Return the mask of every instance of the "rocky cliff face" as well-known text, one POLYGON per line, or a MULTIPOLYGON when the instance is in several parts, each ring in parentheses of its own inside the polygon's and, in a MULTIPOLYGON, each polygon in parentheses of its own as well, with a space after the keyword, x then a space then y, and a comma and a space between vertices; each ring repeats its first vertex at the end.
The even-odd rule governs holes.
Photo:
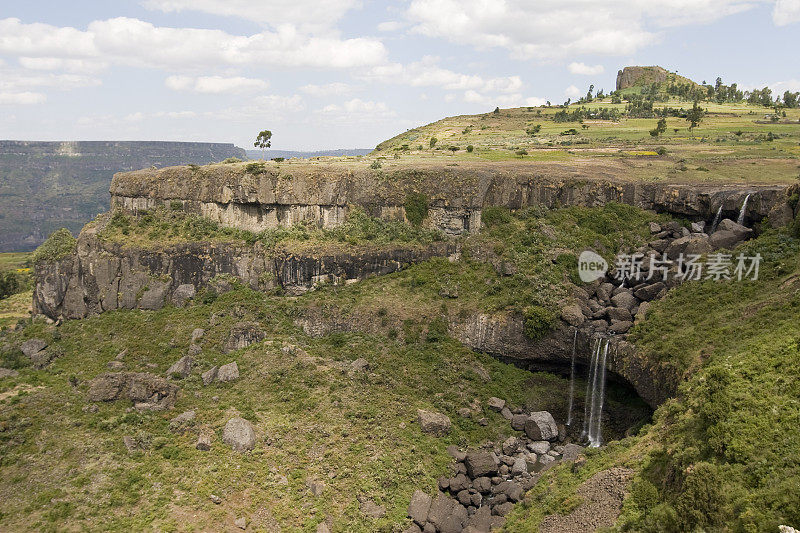
POLYGON ((265 249, 259 242, 254 245, 196 242, 155 249, 128 248, 104 243, 96 235, 96 228, 88 227, 79 236, 76 253, 59 261, 36 264, 36 286, 34 292, 34 311, 54 319, 76 319, 115 309, 159 309, 168 304, 182 305, 185 300, 210 287, 218 292, 228 290, 233 282, 239 282, 256 290, 282 289, 288 294, 298 294, 325 283, 347 283, 375 275, 391 273, 409 264, 450 253, 455 247, 449 243, 435 243, 425 248, 397 247, 324 255, 293 254, 287 251, 265 249))
POLYGON ((204 164, 230 157, 245 158, 245 151, 230 144, 217 143, 149 142, 52 142, 0 141, 0 252, 32 250, 57 228, 66 227, 76 234, 87 221, 108 208, 108 187, 114 172, 155 166, 160 167, 189 163, 204 164))
POLYGON ((407 220, 405 202, 410 193, 423 193, 429 201, 428 224, 452 235, 474 232, 479 229, 482 209, 491 205, 517 209, 537 205, 552 208, 572 205, 594 207, 616 202, 696 220, 711 222, 720 208, 723 216, 735 218, 748 194, 747 222, 757 222, 768 216, 788 216, 786 186, 748 186, 692 185, 634 182, 614 179, 612 169, 608 175, 590 179, 581 178, 581 168, 567 165, 527 165, 523 167, 492 163, 472 164, 468 167, 423 167, 380 172, 364 167, 325 165, 305 166, 269 165, 252 175, 241 165, 218 165, 201 169, 173 168, 117 174, 111 185, 112 204, 132 212, 178 202, 188 211, 202 215, 228 226, 254 231, 305 221, 327 228, 341 224, 352 206, 360 206, 373 216, 389 220, 407 220))

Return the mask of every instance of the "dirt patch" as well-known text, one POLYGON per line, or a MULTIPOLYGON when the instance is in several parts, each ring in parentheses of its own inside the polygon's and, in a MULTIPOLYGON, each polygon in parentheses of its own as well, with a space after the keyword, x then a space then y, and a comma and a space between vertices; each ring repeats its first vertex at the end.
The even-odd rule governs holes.
POLYGON ((35 387, 28 384, 20 384, 11 389, 5 392, 0 393, 0 401, 16 396, 24 392, 32 392, 36 390, 43 389, 46 387, 42 386, 37 386, 35 387))
POLYGON ((572 512, 566 516, 558 515, 550 515, 544 518, 539 529, 540 533, 585 533, 613 525, 620 513, 628 484, 634 473, 631 469, 617 467, 597 473, 578 488, 577 494, 583 498, 583 502, 572 512))

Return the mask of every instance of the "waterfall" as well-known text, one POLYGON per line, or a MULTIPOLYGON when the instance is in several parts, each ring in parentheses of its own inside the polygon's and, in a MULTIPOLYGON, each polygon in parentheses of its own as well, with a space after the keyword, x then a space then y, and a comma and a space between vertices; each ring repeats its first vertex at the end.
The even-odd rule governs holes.
POLYGON ((606 365, 609 343, 608 338, 598 338, 595 342, 592 353, 591 363, 587 379, 587 389, 585 401, 585 410, 582 437, 588 438, 590 447, 599 447, 602 442, 601 430, 603 405, 605 397, 606 365))
POLYGON ((738 217, 737 222, 739 225, 743 225, 746 212, 746 208, 751 194, 747 194, 743 203, 738 217))
POLYGON ((721 204, 719 208, 720 209, 718 209, 712 224, 710 233, 712 233, 716 230, 721 218, 723 206, 721 204))
POLYGON ((573 342, 571 361, 571 366, 569 390, 568 415, 566 425, 570 426, 572 422, 572 414, 574 398, 575 363, 576 356, 577 328, 575 328, 573 342))

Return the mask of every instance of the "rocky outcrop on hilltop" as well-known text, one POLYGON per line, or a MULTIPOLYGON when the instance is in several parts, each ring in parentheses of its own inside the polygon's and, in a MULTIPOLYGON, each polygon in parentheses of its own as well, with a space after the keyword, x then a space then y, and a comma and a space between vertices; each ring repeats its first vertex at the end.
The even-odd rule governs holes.
POLYGON ((699 85, 697 83, 687 78, 671 72, 659 66, 628 66, 618 72, 616 80, 616 90, 621 90, 632 87, 642 87, 649 86, 653 84, 661 85, 670 82, 681 84, 699 85))

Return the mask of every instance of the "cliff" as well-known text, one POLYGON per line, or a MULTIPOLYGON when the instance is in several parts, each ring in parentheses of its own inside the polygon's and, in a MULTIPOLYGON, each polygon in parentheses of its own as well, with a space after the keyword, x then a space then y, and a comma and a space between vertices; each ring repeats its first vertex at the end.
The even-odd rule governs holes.
POLYGON ((519 209, 531 206, 557 207, 574 205, 596 207, 615 202, 695 220, 711 221, 721 208, 723 216, 736 218, 745 198, 749 195, 747 222, 758 222, 772 213, 773 219, 791 216, 786 207, 787 187, 780 185, 743 186, 739 185, 683 184, 625 180, 623 168, 613 163, 593 163, 590 179, 585 167, 576 164, 552 163, 519 164, 494 162, 464 164, 457 166, 431 165, 398 166, 384 170, 356 164, 267 164, 257 168, 244 164, 214 165, 198 168, 178 167, 116 174, 111 185, 112 204, 132 212, 178 202, 184 210, 207 217, 226 226, 255 231, 307 221, 323 227, 334 227, 342 223, 352 206, 362 206, 370 215, 387 220, 406 220, 409 194, 423 195, 428 205, 428 224, 453 236, 479 230, 483 208, 493 206, 519 209))
POLYGON ((108 208, 108 188, 112 175, 118 171, 192 163, 203 164, 232 157, 245 158, 245 151, 230 144, 217 143, 149 142, 115 142, 111 141, 75 142, 0 141, 0 252, 33 250, 55 229, 66 227, 76 234, 87 221, 108 208))
POLYGON ((654 84, 662 85, 668 82, 682 84, 699 85, 690 79, 669 71, 659 66, 628 66, 618 72, 616 82, 616 90, 623 90, 632 87, 642 87, 654 84))

